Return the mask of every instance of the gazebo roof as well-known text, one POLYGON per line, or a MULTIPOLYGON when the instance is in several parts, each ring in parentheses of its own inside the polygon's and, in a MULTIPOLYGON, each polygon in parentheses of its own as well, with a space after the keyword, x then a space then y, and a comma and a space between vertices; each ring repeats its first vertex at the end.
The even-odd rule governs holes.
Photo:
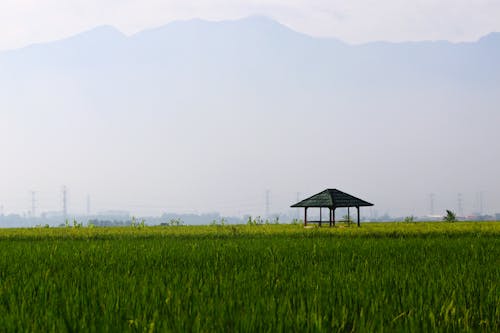
POLYGON ((332 208, 343 207, 354 207, 369 206, 373 206, 373 204, 336 189, 327 189, 323 191, 299 202, 290 207, 328 207, 332 208))

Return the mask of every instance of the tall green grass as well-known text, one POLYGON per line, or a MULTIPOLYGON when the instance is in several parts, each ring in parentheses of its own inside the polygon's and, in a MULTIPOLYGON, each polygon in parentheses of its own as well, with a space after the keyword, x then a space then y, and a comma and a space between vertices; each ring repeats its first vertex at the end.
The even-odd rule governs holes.
POLYGON ((105 228, 0 230, 0 331, 117 331, 173 331, 177 332, 250 331, 338 331, 342 332, 409 331, 500 331, 500 224, 491 223, 417 224, 365 224, 363 228, 305 229, 298 226, 229 226, 142 228, 105 228))

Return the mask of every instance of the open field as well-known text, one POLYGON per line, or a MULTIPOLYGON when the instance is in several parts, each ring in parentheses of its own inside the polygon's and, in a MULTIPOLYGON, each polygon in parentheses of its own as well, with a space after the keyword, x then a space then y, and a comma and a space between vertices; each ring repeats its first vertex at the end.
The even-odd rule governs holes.
POLYGON ((176 331, 180 332, 199 331, 352 331, 363 332, 386 331, 488 331, 500 331, 500 222, 478 222, 471 223, 365 223, 361 227, 306 229, 296 225, 92 228, 44 228, 0 230, 0 331, 176 331))

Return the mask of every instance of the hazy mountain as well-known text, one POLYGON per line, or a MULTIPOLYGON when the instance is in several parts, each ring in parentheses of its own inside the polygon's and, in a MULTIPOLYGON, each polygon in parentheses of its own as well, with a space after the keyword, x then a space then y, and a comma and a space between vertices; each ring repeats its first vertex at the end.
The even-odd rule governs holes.
MULTIPOLYGON (((334 187, 363 196, 376 203, 380 212, 415 214, 428 212, 427 193, 436 192, 436 210, 456 207, 456 192, 464 193, 466 212, 480 209, 474 195, 481 190, 486 193, 485 209, 500 211, 500 181, 497 175, 500 159, 498 151, 500 115, 500 33, 492 33, 473 43, 432 42, 347 44, 337 40, 313 38, 293 31, 267 18, 253 17, 236 21, 208 22, 200 20, 176 22, 128 37, 106 25, 67 39, 0 53, 0 148, 6 162, 0 168, 0 201, 15 206, 20 199, 10 199, 9 193, 35 187, 47 192, 64 183, 74 190, 73 208, 85 206, 76 193, 93 193, 101 208, 124 208, 146 213, 177 210, 222 211, 228 213, 263 213, 264 191, 268 187, 273 193, 272 210, 284 210, 295 200, 295 193, 312 194, 327 187, 334 187)), ((57 197, 40 203, 51 209, 58 207, 57 197)))

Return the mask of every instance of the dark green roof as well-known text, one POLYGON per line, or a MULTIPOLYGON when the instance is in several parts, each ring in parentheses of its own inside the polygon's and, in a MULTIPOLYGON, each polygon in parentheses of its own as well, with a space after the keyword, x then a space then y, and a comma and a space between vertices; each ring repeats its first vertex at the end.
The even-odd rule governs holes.
POLYGON ((351 195, 336 189, 327 189, 319 193, 301 201, 291 206, 292 207, 332 207, 330 208, 342 207, 373 206, 373 204, 355 197, 351 195))

